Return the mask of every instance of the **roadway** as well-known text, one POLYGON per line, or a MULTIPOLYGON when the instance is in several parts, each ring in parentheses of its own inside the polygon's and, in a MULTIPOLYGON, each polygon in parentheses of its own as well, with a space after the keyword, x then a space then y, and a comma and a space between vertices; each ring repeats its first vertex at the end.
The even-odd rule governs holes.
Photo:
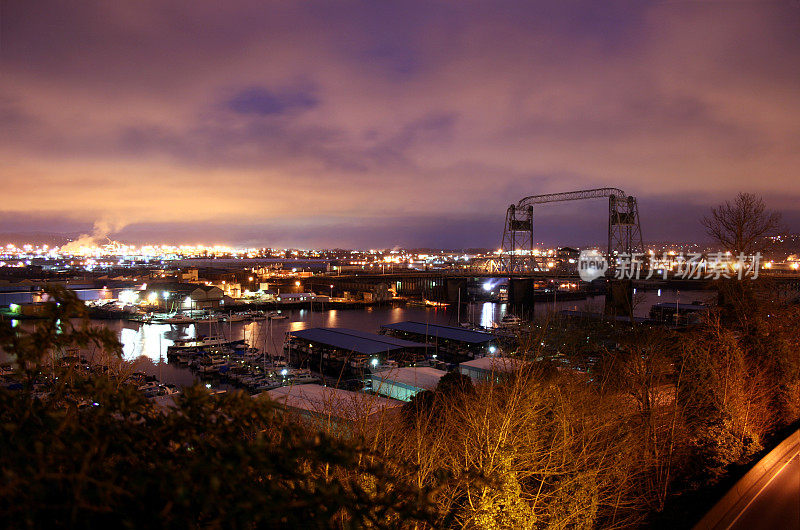
POLYGON ((785 530, 800 529, 800 453, 796 453, 790 461, 777 467, 773 476, 747 505, 731 525, 727 527, 731 530, 747 530, 778 529, 785 530))

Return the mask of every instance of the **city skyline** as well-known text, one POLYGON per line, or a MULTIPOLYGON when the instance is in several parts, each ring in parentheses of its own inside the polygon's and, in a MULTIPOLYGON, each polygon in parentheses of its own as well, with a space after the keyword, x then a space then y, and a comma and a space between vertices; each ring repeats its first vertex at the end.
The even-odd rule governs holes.
MULTIPOLYGON (((4 232, 40 231, 99 234, 130 242, 217 242, 235 245, 312 248, 431 247, 437 248, 492 247, 499 245, 506 206, 526 195, 613 186, 638 197, 645 240, 706 240, 699 219, 714 205, 744 190, 763 196, 769 208, 782 212, 788 232, 800 232, 799 186, 795 168, 800 166, 800 127, 795 120, 800 102, 800 5, 791 1, 770 3, 664 2, 550 5, 411 4, 226 4, 224 11, 207 2, 139 3, 134 7, 104 2, 79 5, 3 3, 0 13, 0 154, 5 162, 0 171, 5 194, 0 219, 4 232)), ((606 207, 601 202, 538 209, 537 237, 547 244, 579 245, 603 239, 606 207)))

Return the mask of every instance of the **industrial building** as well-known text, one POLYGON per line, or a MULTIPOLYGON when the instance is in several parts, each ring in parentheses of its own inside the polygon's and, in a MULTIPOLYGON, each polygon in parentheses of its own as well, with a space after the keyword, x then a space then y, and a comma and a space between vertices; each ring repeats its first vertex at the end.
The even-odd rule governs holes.
POLYGON ((408 401, 419 392, 425 390, 434 390, 440 380, 447 372, 429 367, 400 367, 371 373, 372 388, 375 393, 402 401, 408 401))
POLYGON ((497 336, 489 333, 471 330, 460 327, 438 325, 412 321, 406 321, 384 325, 381 329, 383 333, 390 336, 430 344, 428 355, 455 362, 482 357, 488 355, 494 355, 498 350, 497 336))
MULTIPOLYGON (((314 293, 310 292, 303 292, 293 293, 281 293, 276 295, 276 300, 279 302, 289 303, 290 302, 295 302, 299 303, 301 302, 320 301, 318 296, 314 293)), ((330 297, 325 296, 323 301, 327 301, 330 297)))
POLYGON ((218 286, 190 283, 165 282, 146 284, 145 290, 133 292, 132 302, 145 302, 151 305, 155 305, 168 311, 195 309, 210 309, 219 308, 223 298, 223 291, 218 286))
POLYGON ((504 377, 528 365, 528 362, 518 359, 506 357, 485 357, 461 363, 459 366, 459 372, 470 377, 476 383, 493 381, 498 382, 504 377))
POLYGON ((400 363, 415 363, 425 358, 426 345, 392 337, 345 328, 311 328, 287 333, 286 355, 290 362, 295 365, 306 367, 336 375, 346 374, 361 375, 371 367, 375 367, 389 359, 400 363))

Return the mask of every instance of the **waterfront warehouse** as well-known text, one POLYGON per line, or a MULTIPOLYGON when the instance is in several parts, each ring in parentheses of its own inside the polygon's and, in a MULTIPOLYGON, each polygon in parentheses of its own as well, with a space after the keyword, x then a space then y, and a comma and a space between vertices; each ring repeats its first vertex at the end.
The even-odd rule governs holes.
POLYGON ((348 374, 362 375, 372 367, 376 367, 386 361, 394 361, 400 364, 412 364, 425 358, 426 345, 393 337, 344 328, 311 328, 287 333, 286 352, 290 362, 295 365, 313 368, 334 375, 348 374))
POLYGON ((447 372, 429 367, 401 367, 371 373, 372 387, 373 391, 380 395, 403 401, 408 401, 419 392, 425 390, 434 390, 440 380, 447 372))
POLYGON ((471 330, 459 327, 431 324, 413 321, 406 321, 389 324, 382 326, 382 332, 389 336, 431 344, 430 354, 451 362, 458 362, 495 354, 498 349, 498 340, 496 336, 490 333, 471 330))

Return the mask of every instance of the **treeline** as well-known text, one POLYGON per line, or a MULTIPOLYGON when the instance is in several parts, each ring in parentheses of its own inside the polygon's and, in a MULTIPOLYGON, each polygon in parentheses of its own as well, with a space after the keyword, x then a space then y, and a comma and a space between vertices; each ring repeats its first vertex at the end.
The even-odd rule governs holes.
POLYGON ((455 373, 442 378, 436 390, 419 394, 397 414, 379 421, 348 424, 288 417, 267 400, 235 392, 212 397, 202 388, 188 389, 175 410, 159 411, 124 381, 124 364, 104 375, 85 376, 66 365, 48 361, 68 348, 92 346, 115 355, 120 347, 109 334, 65 318, 82 310, 68 293, 59 293, 51 324, 29 335, 0 323, 0 345, 19 357, 25 389, 0 392, 0 508, 5 526, 21 528, 122 526, 236 528, 632 528, 642 526, 682 495, 720 480, 732 464, 746 463, 763 448, 772 433, 800 418, 800 312, 797 306, 772 299, 774 291, 758 282, 732 282, 722 286, 721 304, 700 327, 679 331, 575 321, 538 323, 524 333, 521 356, 530 361, 525 368, 479 385, 455 373), (50 394, 37 396, 34 383, 53 372, 50 394))
POLYGON ((681 507, 681 497, 717 483, 733 465, 749 463, 769 442, 771 435, 800 418, 800 306, 780 300, 770 283, 730 281, 718 284, 721 302, 699 326, 679 331, 622 324, 598 325, 597 321, 551 321, 531 326, 523 340, 530 366, 496 382, 475 385, 454 375, 443 378, 436 391, 420 393, 407 407, 401 425, 375 438, 385 457, 397 456, 414 471, 407 478, 422 487, 438 488, 436 498, 441 517, 436 525, 476 528, 616 528, 645 526, 659 519, 690 526, 692 514, 657 515, 667 507, 681 507))

